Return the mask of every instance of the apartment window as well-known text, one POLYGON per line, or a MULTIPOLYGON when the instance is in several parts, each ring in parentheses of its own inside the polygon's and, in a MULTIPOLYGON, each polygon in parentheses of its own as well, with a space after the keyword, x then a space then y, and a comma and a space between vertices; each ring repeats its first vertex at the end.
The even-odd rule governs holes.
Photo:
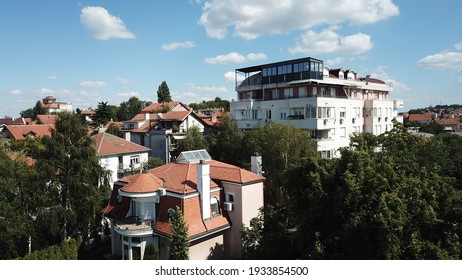
POLYGON ((329 150, 325 151, 321 151, 321 157, 324 158, 328 159, 332 157, 331 151, 329 150))
POLYGON ((340 118, 345 118, 346 116, 346 107, 341 107, 340 110, 340 118))
POLYGON ((266 110, 266 119, 271 119, 271 110, 266 110))
POLYGON ((212 215, 215 216, 220 214, 219 207, 219 201, 217 196, 213 196, 210 201, 211 205, 212 215))
POLYGON ((272 90, 271 92, 272 96, 273 101, 274 99, 278 99, 278 91, 276 90, 272 90))
POLYGON ((139 156, 131 156, 130 159, 130 164, 133 168, 134 165, 139 163, 140 162, 139 160, 139 156))
POLYGON ((280 112, 280 119, 286 119, 288 115, 288 109, 281 109, 280 112))
POLYGON ((346 138, 346 128, 345 127, 341 127, 339 133, 340 133, 340 137, 342 138, 346 138))
POLYGON ((317 117, 320 118, 333 118, 334 116, 335 111, 334 108, 328 107, 318 107, 317 117))
POLYGON ((293 89, 291 88, 288 88, 284 89, 284 97, 285 99, 292 98, 293 96, 293 89))
POLYGON ((252 119, 258 119, 258 110, 254 110, 256 109, 252 110, 252 119))
POLYGON ((315 97, 317 96, 317 87, 313 87, 312 90, 312 96, 315 97))
POLYGON ((304 87, 299 87, 298 89, 299 97, 305 97, 307 96, 306 92, 306 88, 304 87))

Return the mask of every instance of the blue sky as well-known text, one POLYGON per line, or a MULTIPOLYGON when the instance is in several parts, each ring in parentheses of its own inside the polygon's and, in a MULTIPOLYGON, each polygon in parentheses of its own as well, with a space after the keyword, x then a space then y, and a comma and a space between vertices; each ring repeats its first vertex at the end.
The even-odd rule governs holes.
POLYGON ((329 66, 356 70, 362 76, 368 75, 395 83, 391 98, 404 100, 406 109, 442 104, 462 103, 462 1, 456 0, 350 0, 222 0, 202 1, 198 0, 116 1, 0 0, 0 116, 19 116, 20 111, 34 106, 36 101, 53 94, 59 101, 71 102, 74 109, 94 108, 102 101, 116 106, 134 96, 147 101, 157 101, 156 91, 162 81, 167 81, 173 98, 187 104, 220 97, 229 100, 235 98, 234 69, 249 66, 309 56, 321 59, 329 66))

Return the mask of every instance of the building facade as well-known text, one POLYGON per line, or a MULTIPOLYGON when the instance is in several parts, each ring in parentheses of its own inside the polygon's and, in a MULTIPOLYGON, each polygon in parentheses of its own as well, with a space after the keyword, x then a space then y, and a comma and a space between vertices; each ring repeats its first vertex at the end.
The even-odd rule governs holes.
POLYGON ((112 247, 112 254, 123 259, 143 259, 145 248, 148 243, 153 243, 158 249, 161 259, 168 259, 170 251, 169 238, 172 234, 169 218, 174 214, 176 207, 180 209, 188 228, 189 250, 189 259, 199 260, 210 259, 232 259, 241 257, 241 225, 250 226, 250 220, 259 215, 259 210, 263 205, 263 185, 264 177, 232 165, 213 160, 205 150, 185 151, 173 162, 142 173, 138 173, 121 179, 115 183, 109 203, 101 212, 110 220, 112 247))
POLYGON ((392 85, 368 76, 360 78, 355 70, 338 68, 332 69, 324 65, 322 60, 309 57, 285 61, 268 64, 236 69, 236 83, 237 99, 230 102, 230 111, 233 117, 237 121, 239 129, 244 131, 267 122, 277 122, 294 126, 311 131, 313 139, 317 141, 317 149, 324 158, 338 157, 338 148, 348 146, 350 136, 356 133, 367 132, 379 135, 393 128, 393 119, 400 121, 397 110, 403 107, 403 102, 399 100, 391 100, 390 95, 392 85), (244 81, 238 82, 238 76, 244 76, 244 81))

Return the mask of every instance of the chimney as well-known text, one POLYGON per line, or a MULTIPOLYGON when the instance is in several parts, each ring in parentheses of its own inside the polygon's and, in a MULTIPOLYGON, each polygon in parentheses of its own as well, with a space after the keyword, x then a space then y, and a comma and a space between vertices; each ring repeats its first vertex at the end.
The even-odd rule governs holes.
POLYGON ((263 173, 262 170, 262 157, 258 155, 258 153, 254 154, 256 155, 251 156, 251 172, 261 175, 263 173))
POLYGON ((144 119, 146 120, 150 120, 150 113, 148 112, 146 113, 145 114, 144 119))
POLYGON ((203 160, 199 160, 201 161, 197 165, 197 189, 199 193, 200 197, 201 211, 203 220, 210 219, 210 214, 211 210, 210 205, 210 165, 203 160))
POLYGON ((124 139, 128 141, 131 141, 131 135, 130 131, 126 131, 124 134, 124 139))

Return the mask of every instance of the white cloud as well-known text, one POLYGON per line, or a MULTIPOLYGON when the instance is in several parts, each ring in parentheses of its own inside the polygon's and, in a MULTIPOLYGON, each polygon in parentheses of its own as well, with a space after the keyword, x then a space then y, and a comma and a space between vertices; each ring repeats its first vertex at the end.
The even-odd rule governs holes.
POLYGON ((41 89, 34 91, 37 93, 41 95, 50 95, 55 93, 55 90, 46 88, 41 88, 41 89))
POLYGON ((223 87, 216 87, 202 86, 198 86, 194 84, 190 83, 186 85, 192 90, 199 91, 204 93, 208 93, 219 94, 226 93, 228 92, 227 88, 223 87))
POLYGON ((386 83, 391 83, 393 86, 393 91, 396 92, 405 92, 410 90, 410 87, 403 83, 396 80, 392 77, 388 76, 390 75, 385 72, 387 67, 383 66, 379 66, 370 74, 372 78, 380 79, 386 83))
POLYGON ((138 92, 124 92, 122 93, 118 93, 117 96, 126 97, 135 97, 140 98, 141 96, 142 95, 138 92))
POLYGON ((130 81, 124 78, 118 78, 117 81, 121 84, 129 84, 130 82, 130 81))
POLYGON ((236 77, 237 79, 237 82, 242 82, 245 78, 245 76, 241 74, 237 73, 236 75, 235 71, 229 71, 224 74, 224 79, 225 77, 226 82, 234 84, 236 81, 236 77), (236 76, 237 74, 237 77, 236 76))
POLYGON ((444 70, 449 69, 453 69, 458 70, 462 69, 462 52, 454 52, 444 51, 439 53, 427 56, 423 58, 418 61, 418 66, 427 69, 442 69, 444 70))
POLYGON ((112 38, 127 39, 134 39, 135 35, 129 31, 127 29, 123 21, 118 17, 111 15, 105 8, 101 7, 96 7, 88 6, 81 9, 80 21, 93 37, 100 40, 107 40, 112 38))
POLYGON ((23 95, 23 92, 21 90, 17 89, 13 90, 12 91, 11 89, 10 94, 14 96, 19 96, 23 95))
POLYGON ((78 84, 82 87, 99 88, 108 86, 108 83, 101 81, 82 81, 78 84))
POLYGON ((454 46, 456 50, 462 50, 462 42, 460 43, 454 45, 454 46))
POLYGON ((288 33, 293 30, 301 30, 323 25, 333 25, 345 22, 352 24, 371 24, 399 14, 399 8, 390 0, 357 0, 353 1, 335 0, 257 0, 253 1, 241 0, 230 1, 226 0, 212 0, 204 3, 198 24, 204 27, 208 37, 222 39, 226 37, 229 29, 233 29, 234 35, 249 40, 263 35, 288 33))
POLYGON ((57 80, 58 78, 58 77, 54 75, 49 75, 51 76, 47 76, 46 79, 51 80, 57 80))
POLYGON ((297 41, 295 47, 289 49, 289 53, 294 54, 300 53, 305 54, 317 54, 336 53, 352 55, 359 54, 370 50, 373 46, 370 36, 362 33, 359 33, 347 36, 342 36, 330 29, 327 29, 317 33, 311 30, 306 31, 297 41))
POLYGON ((243 63, 248 61, 252 61, 266 59, 268 55, 261 53, 250 53, 244 56, 245 55, 240 54, 237 52, 233 52, 223 55, 219 55, 215 57, 206 58, 205 61, 208 64, 233 64, 243 63))
POLYGON ((172 51, 178 48, 192 48, 195 46, 193 41, 186 41, 184 42, 174 42, 167 44, 162 45, 162 49, 168 51, 172 51))

